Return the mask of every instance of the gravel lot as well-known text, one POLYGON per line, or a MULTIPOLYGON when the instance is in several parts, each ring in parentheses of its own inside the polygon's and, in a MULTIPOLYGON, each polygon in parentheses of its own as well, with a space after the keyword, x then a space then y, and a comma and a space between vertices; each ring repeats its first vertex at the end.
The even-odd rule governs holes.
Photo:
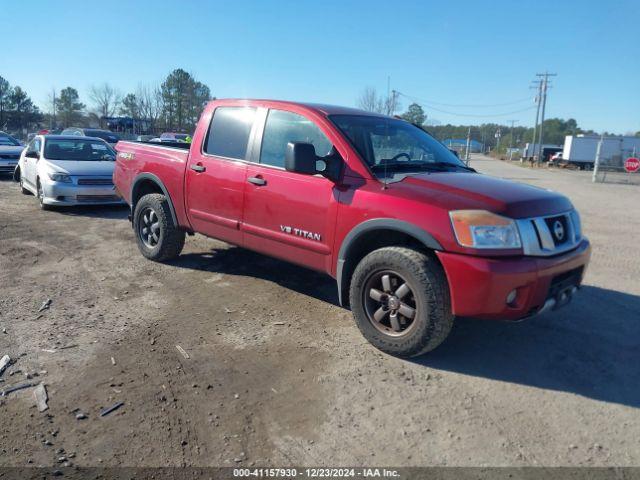
POLYGON ((0 356, 7 353, 17 361, 1 376, 0 389, 24 382, 45 382, 49 395, 49 411, 38 412, 30 388, 0 398, 0 466, 76 464, 81 466, 356 465, 420 466, 425 465, 640 465, 640 257, 637 244, 640 230, 640 186, 591 184, 589 173, 530 169, 475 156, 471 164, 482 172, 554 189, 569 196, 582 213, 584 228, 593 243, 593 256, 584 287, 570 307, 520 324, 459 319, 450 337, 437 351, 411 362, 383 355, 362 339, 348 311, 338 307, 334 282, 327 277, 198 236, 189 238, 183 255, 169 266, 148 262, 138 252, 123 208, 89 208, 44 212, 9 179, 0 180, 0 356), (102 418, 99 411, 120 401, 123 407, 102 418), (38 308, 50 297, 51 307, 39 313, 38 308))

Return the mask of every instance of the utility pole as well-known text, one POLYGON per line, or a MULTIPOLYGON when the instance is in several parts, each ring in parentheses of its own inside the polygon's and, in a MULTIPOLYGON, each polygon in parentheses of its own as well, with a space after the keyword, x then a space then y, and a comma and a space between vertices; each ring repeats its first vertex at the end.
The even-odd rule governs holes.
POLYGON ((537 88, 537 93, 535 98, 535 102, 537 105, 536 114, 532 139, 531 144, 533 151, 527 151, 528 156, 535 157, 537 148, 536 147, 536 140, 540 111, 541 100, 542 86, 542 79, 534 81, 538 85, 529 88, 537 88))
POLYGON ((52 113, 50 117, 50 130, 54 130, 56 126, 56 93, 55 86, 52 91, 52 113))
POLYGON ((540 123, 539 136, 539 143, 538 166, 539 166, 541 162, 541 158, 543 151, 543 128, 547 96, 547 91, 549 86, 549 82, 548 78, 551 76, 557 76, 557 74, 553 74, 546 72, 542 74, 536 74, 537 76, 542 77, 542 106, 540 123))
POLYGON ((470 153, 471 135, 471 127, 469 127, 466 142, 465 162, 468 167, 469 164, 470 153))
POLYGON ((513 136, 514 124, 519 121, 517 120, 508 120, 508 123, 509 121, 511 125, 510 134, 510 138, 509 157, 509 161, 512 161, 513 153, 513 146, 514 134, 513 136))
POLYGON ((599 167, 602 149, 604 138, 604 134, 602 134, 597 146, 596 157, 594 163, 594 167, 592 177, 592 182, 595 183, 597 182, 597 178, 599 167))

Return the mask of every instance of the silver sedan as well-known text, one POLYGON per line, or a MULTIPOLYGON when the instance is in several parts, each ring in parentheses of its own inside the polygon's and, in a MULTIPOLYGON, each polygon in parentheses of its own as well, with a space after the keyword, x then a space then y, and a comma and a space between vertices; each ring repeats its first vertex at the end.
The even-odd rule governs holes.
POLYGON ((104 140, 98 138, 58 135, 38 135, 31 140, 20 157, 19 165, 20 173, 20 183, 23 193, 32 193, 38 197, 41 207, 46 210, 54 206, 124 204, 123 200, 117 195, 112 179, 116 153, 104 140))

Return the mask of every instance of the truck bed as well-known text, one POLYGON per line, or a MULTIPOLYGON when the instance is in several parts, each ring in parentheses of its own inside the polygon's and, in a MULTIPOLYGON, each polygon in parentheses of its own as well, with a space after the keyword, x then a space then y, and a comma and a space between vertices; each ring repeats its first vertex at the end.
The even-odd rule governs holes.
POLYGON ((153 177, 159 180, 164 187, 173 204, 178 223, 184 227, 189 227, 184 204, 184 175, 189 156, 189 144, 181 144, 177 146, 162 144, 126 141, 120 141, 116 145, 117 156, 113 179, 118 192, 130 206, 135 186, 146 178, 153 177))

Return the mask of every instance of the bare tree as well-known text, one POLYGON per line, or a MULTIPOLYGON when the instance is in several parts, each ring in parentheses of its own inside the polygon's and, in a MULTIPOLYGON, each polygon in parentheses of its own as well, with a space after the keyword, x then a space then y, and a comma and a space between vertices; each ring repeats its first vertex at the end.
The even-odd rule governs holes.
POLYGON ((373 87, 365 87, 361 93, 357 100, 357 106, 363 110, 380 113, 384 113, 386 109, 385 102, 383 98, 378 94, 377 90, 373 87))
POLYGON ((121 92, 106 82, 100 85, 92 85, 89 90, 89 96, 93 104, 95 112, 103 123, 102 119, 105 117, 112 117, 117 111, 122 98, 121 92))
POLYGON ((159 127, 158 122, 162 114, 164 105, 161 91, 159 87, 155 86, 140 84, 135 94, 138 103, 137 108, 138 113, 141 119, 149 121, 151 129, 153 130, 159 127))

